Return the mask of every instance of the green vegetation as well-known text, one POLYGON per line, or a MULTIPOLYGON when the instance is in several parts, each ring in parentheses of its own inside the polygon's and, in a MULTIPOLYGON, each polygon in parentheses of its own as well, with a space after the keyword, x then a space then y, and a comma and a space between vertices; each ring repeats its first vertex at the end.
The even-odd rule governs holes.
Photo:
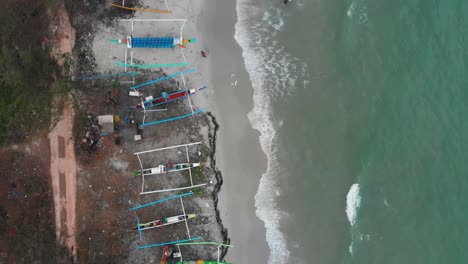
POLYGON ((0 179, 1 190, 0 195, 0 263, 71 263, 71 258, 66 248, 57 243, 54 225, 54 217, 52 196, 48 182, 47 167, 39 158, 26 155, 21 152, 9 152, 0 152, 0 170, 5 174, 0 179))
POLYGON ((54 1, 26 0, 27 1, 3 0, 0 15, 2 22, 0 26, 0 145, 26 140, 29 135, 38 133, 49 127, 52 99, 55 94, 63 94, 67 89, 66 83, 58 79, 60 75, 58 68, 49 55, 49 51, 45 47, 44 42, 47 38, 49 22, 46 10, 46 5, 54 1))
MULTIPOLYGON (((206 178, 203 172, 204 168, 203 167, 203 162, 201 166, 202 167, 191 168, 192 179, 195 185, 198 184, 202 183, 206 181, 206 178)), ((205 188, 203 187, 197 187, 190 190, 197 195, 201 195, 206 193, 205 188)), ((188 172, 184 175, 186 175, 186 178, 189 185, 190 183, 190 177, 188 172)))

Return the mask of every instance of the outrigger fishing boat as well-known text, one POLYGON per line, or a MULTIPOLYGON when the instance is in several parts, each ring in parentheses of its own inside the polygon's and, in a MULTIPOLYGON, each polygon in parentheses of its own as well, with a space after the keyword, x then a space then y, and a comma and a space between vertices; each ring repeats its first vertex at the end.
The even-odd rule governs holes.
POLYGON ((143 174, 143 176, 148 176, 152 175, 163 174, 173 172, 182 171, 194 168, 200 166, 200 163, 184 163, 174 164, 171 162, 166 165, 159 165, 158 167, 140 170, 135 171, 133 175, 139 175, 143 174))
POLYGON ((228 245, 210 242, 201 242, 199 243, 182 243, 176 244, 177 248, 177 252, 174 247, 164 246, 163 251, 163 255, 160 261, 160 264, 232 264, 227 262, 220 260, 220 247, 230 247, 233 245, 228 245), (218 246, 218 260, 199 260, 193 261, 187 260, 183 260, 182 254, 179 246, 183 246, 185 245, 214 245, 218 246), (178 258, 180 260, 174 260, 178 258))
POLYGON ((152 97, 152 96, 145 98, 145 102, 138 104, 134 107, 132 107, 133 109, 148 108, 161 105, 168 103, 185 98, 194 94, 197 92, 206 88, 206 86, 203 86, 203 87, 186 90, 180 90, 169 94, 165 92, 161 93, 161 97, 155 98, 152 97))
MULTIPOLYGON (((119 44, 126 47, 124 62, 119 61, 115 62, 117 66, 123 66, 126 73, 128 67, 133 68, 139 68, 146 69, 166 67, 185 67, 189 65, 183 52, 187 44, 196 42, 196 39, 183 38, 183 28, 188 19, 135 19, 121 19, 120 22, 124 23, 129 22, 131 30, 128 35, 119 39, 110 39, 111 43, 119 44), (150 49, 172 49, 176 47, 180 47, 181 57, 182 61, 174 62, 165 62, 163 63, 159 62, 155 64, 135 64, 133 61, 133 50, 150 49), (149 37, 133 37, 134 33, 135 23, 175 23, 180 24, 179 33, 172 32, 162 33, 166 36, 157 37, 159 36, 149 37)), ((159 59, 159 56, 155 56, 159 59)))
POLYGON ((135 226, 132 230, 144 230, 162 227, 182 222, 186 221, 188 219, 194 218, 197 216, 194 214, 184 214, 186 215, 181 215, 169 217, 164 217, 160 219, 146 223, 139 223, 136 228, 135 226))
MULTIPOLYGON (((186 233, 188 237, 183 239, 174 241, 170 241, 158 244, 153 244, 138 246, 137 249, 144 249, 161 246, 169 245, 173 245, 179 243, 189 242, 201 239, 201 237, 192 237, 189 228, 188 220, 197 216, 194 214, 186 214, 183 201, 183 197, 193 195, 193 192, 189 192, 165 198, 141 205, 139 205, 130 209, 134 214, 137 222, 136 228, 132 229, 138 231, 140 238, 142 241, 143 232, 146 230, 158 227, 161 227, 174 224, 181 222, 185 222, 186 233), (137 211, 147 207, 156 205, 171 200, 179 200, 181 205, 182 211, 180 215, 164 218, 150 222, 141 224, 138 216, 137 211)), ((177 225, 180 227, 182 225, 177 225)))
POLYGON ((185 44, 193 43, 197 41, 193 39, 185 39, 181 37, 180 38, 170 37, 159 37, 139 38, 131 36, 127 36, 126 38, 116 40, 112 40, 112 42, 120 44, 125 44, 129 48, 174 48, 176 45, 182 48, 186 48, 185 44))
MULTIPOLYGON (((191 112, 184 115, 173 117, 168 118, 161 120, 157 120, 149 122, 145 122, 146 120, 146 112, 158 111, 160 110, 146 110, 146 107, 143 107, 143 122, 138 126, 141 128, 148 126, 174 121, 189 117, 202 112, 206 109, 194 109, 189 96, 192 92, 191 93, 189 89, 185 89, 185 93, 179 93, 180 98, 176 98, 176 100, 186 97, 189 103, 190 108, 191 112)), ((175 73, 174 74, 157 79, 146 82, 141 84, 135 85, 130 87, 130 96, 140 96, 139 92, 135 91, 139 88, 165 80, 179 76, 181 76, 182 82, 184 87, 186 88, 186 84, 183 75, 185 73, 192 72, 196 69, 188 69, 183 71, 175 73)), ((198 89, 201 90, 203 87, 198 89)), ((194 92, 196 91, 191 90, 194 92)), ((144 102, 143 105, 144 106, 144 102)))
POLYGON ((195 142, 193 143, 185 144, 167 147, 138 152, 134 153, 139 161, 141 170, 134 171, 133 175, 136 176, 141 175, 142 179, 141 191, 140 194, 148 194, 153 193, 174 191, 178 191, 200 187, 204 186, 208 184, 208 182, 201 183, 195 184, 192 177, 192 168, 198 167, 202 164, 200 162, 194 163, 190 161, 188 148, 193 147, 202 143, 203 142, 195 142), (145 169, 143 165, 141 156, 147 154, 161 151, 165 151, 171 149, 177 149, 180 148, 185 148, 186 161, 185 163, 177 164, 179 166, 168 166, 167 171, 175 171, 188 170, 189 174, 190 184, 189 186, 169 188, 168 189, 152 190, 146 190, 145 185, 145 176, 149 175, 158 174, 162 174, 165 169, 160 167, 149 169, 145 169), (150 171, 153 170, 153 172, 150 171))

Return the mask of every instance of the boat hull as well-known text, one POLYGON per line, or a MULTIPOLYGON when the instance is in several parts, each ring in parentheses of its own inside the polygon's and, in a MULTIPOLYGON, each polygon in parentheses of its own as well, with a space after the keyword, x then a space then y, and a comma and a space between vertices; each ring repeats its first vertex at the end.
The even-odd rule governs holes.
MULTIPOLYGON (((168 94, 167 98, 161 97, 156 98, 148 100, 143 103, 145 108, 149 108, 161 105, 168 103, 185 98, 194 94, 197 92, 206 88, 206 86, 202 87, 188 90, 180 90, 170 94, 168 94)), ((134 108, 138 109, 143 108, 141 104, 137 104, 134 108)))
POLYGON ((197 214, 188 214, 184 215, 181 215, 169 217, 164 218, 153 221, 146 223, 140 224, 139 228, 135 227, 131 230, 139 230, 137 229, 143 230, 157 228, 167 226, 173 224, 179 223, 184 221, 187 219, 195 218, 197 214))
POLYGON ((143 170, 143 175, 146 176, 162 174, 186 170, 200 166, 200 163, 181 163, 179 164, 174 164, 170 167, 165 165, 160 165, 157 167, 143 170))

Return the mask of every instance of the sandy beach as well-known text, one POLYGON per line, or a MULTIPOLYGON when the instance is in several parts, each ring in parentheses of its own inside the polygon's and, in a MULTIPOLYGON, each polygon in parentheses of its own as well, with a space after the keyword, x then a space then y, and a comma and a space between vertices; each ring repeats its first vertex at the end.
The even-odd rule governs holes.
POLYGON ((237 263, 268 263, 269 250, 265 238, 265 229, 262 222, 255 215, 255 197, 261 175, 266 169, 267 160, 261 149, 257 133, 252 128, 246 115, 253 107, 251 82, 244 67, 240 48, 234 38, 234 28, 236 20, 236 14, 235 1, 220 1, 214 2, 205 1, 198 24, 204 43, 209 51, 209 65, 205 71, 215 91, 210 98, 213 106, 213 111, 220 124, 220 132, 218 138, 218 148, 217 153, 218 165, 223 175, 224 183, 220 195, 222 219, 228 229, 231 243, 236 246, 228 251, 227 259, 237 263))
MULTIPOLYGON (((246 114, 253 108, 251 84, 242 60, 240 48, 234 39, 234 28, 236 20, 235 1, 214 2, 204 1, 196 3, 183 1, 178 7, 169 6, 174 13, 170 15, 159 15, 137 12, 135 18, 153 18, 157 17, 187 19, 183 32, 185 37, 198 39, 195 43, 190 43, 184 53, 190 65, 184 68, 176 67, 162 69, 169 74, 189 68, 194 68, 198 71, 184 76, 195 87, 208 85, 207 91, 192 98, 196 107, 204 108, 213 113, 220 125, 216 152, 217 164, 222 174, 224 181, 220 195, 220 206, 221 217, 228 230, 231 243, 235 246, 228 251, 227 260, 239 263, 267 263, 268 255, 268 248, 265 238, 265 230, 263 224, 255 215, 255 195, 261 175, 266 169, 266 158, 260 147, 257 133, 252 129, 246 114), (203 58, 200 53, 201 49, 207 53, 207 58, 203 58)), ((107 38, 123 37, 130 32, 129 23, 120 23, 117 32, 105 28, 94 40, 94 48, 103 51, 95 52, 98 61, 108 61, 98 66, 104 71, 116 71, 120 69, 113 63, 122 59, 124 48, 119 51, 115 49, 103 49, 102 45, 109 45, 107 38)), ((164 51, 139 49, 134 51, 133 56, 134 60, 146 64, 155 63, 163 57, 165 62, 175 62, 183 59, 177 51, 170 53, 164 51)), ((140 34, 147 35, 151 32, 177 31, 177 25, 161 23, 148 23, 134 22, 134 35, 140 34)), ((152 1, 144 1, 149 6, 158 6, 152 1)))

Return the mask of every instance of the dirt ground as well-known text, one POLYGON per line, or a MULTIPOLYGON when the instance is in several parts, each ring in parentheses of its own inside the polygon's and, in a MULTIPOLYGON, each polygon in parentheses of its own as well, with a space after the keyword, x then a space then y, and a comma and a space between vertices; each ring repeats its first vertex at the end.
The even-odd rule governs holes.
MULTIPOLYGON (((75 233, 76 215, 76 163, 74 143, 74 139, 72 133, 74 118, 74 110, 69 99, 64 102, 63 113, 48 136, 49 141, 50 169, 50 175, 55 212, 55 223, 57 240, 65 244, 69 249, 72 255, 76 257, 76 237, 75 233)), ((64 66, 65 58, 71 55, 75 42, 75 31, 71 24, 64 2, 61 2, 58 8, 53 11, 49 10, 50 24, 50 38, 51 54, 59 66, 64 66)))
MULTIPOLYGON (((84 81, 78 83, 81 88, 74 96, 78 111, 75 123, 76 149, 78 166, 77 173, 77 233, 78 259, 80 263, 101 263, 108 261, 115 263, 129 262, 134 263, 158 263, 162 253, 161 247, 144 250, 135 249, 139 246, 188 238, 183 223, 159 230, 150 230, 143 233, 143 240, 139 240, 138 232, 130 230, 137 224, 135 216, 129 209, 134 206, 177 194, 177 193, 141 195, 142 181, 140 176, 132 176, 133 172, 140 169, 138 158, 132 153, 156 148, 193 142, 202 141, 202 144, 189 150, 190 161, 201 161, 206 163, 199 173, 194 173, 194 184, 213 181, 207 188, 194 190, 197 194, 184 200, 186 213, 197 213, 197 218, 189 220, 190 236, 200 236, 206 241, 224 241, 216 217, 213 196, 217 180, 212 169, 209 144, 212 140, 208 135, 213 134, 214 128, 207 116, 203 115, 182 121, 170 123, 166 126, 158 126, 142 129, 142 141, 135 141, 133 136, 138 133, 135 125, 122 123, 115 126, 116 130, 113 134, 99 137, 98 147, 90 151, 88 144, 82 141, 96 116, 106 114, 119 115, 121 120, 126 120, 130 115, 134 115, 136 123, 141 122, 141 113, 129 111, 129 106, 137 102, 128 96, 128 86, 111 80, 103 80, 94 82, 84 81), (117 90, 117 103, 106 103, 106 95, 108 90, 117 90)), ((181 214, 180 202, 176 200, 138 211, 138 215, 142 222, 154 220, 163 217, 181 214)), ((150 178, 145 181, 144 190, 153 190, 162 188, 187 186, 189 180, 187 172, 158 178, 150 178)), ((142 164, 147 167, 173 162, 184 162, 186 158, 184 149, 152 154, 142 158, 142 164)), ((186 251, 183 256, 204 257, 214 256, 216 248, 209 250, 200 248, 186 251)), ((177 115, 188 111, 188 106, 184 103, 172 105, 171 111, 163 115, 177 115)), ((151 73, 154 79, 162 73, 151 73)), ((145 75, 139 78, 149 78, 145 75)))
POLYGON ((67 263, 71 261, 67 249, 57 244, 55 231, 53 201, 49 178, 49 141, 45 137, 28 144, 14 145, 0 151, 0 263, 32 263, 36 262, 45 263, 55 260, 62 263, 67 263))
POLYGON ((76 255, 76 239, 75 234, 76 212, 76 163, 74 143, 72 132, 74 117, 74 112, 70 101, 66 101, 64 105, 62 116, 48 136, 50 144, 50 173, 55 212, 56 234, 58 240, 64 240, 64 242, 71 251, 72 255, 76 255))
POLYGON ((76 34, 75 30, 71 25, 67 10, 66 10, 64 2, 60 2, 59 7, 52 13, 49 9, 49 17, 51 17, 50 26, 50 31, 52 36, 51 41, 48 42, 52 49, 51 52, 52 57, 56 60, 59 66, 64 66, 64 59, 66 54, 71 54, 75 43, 75 38, 76 34))

